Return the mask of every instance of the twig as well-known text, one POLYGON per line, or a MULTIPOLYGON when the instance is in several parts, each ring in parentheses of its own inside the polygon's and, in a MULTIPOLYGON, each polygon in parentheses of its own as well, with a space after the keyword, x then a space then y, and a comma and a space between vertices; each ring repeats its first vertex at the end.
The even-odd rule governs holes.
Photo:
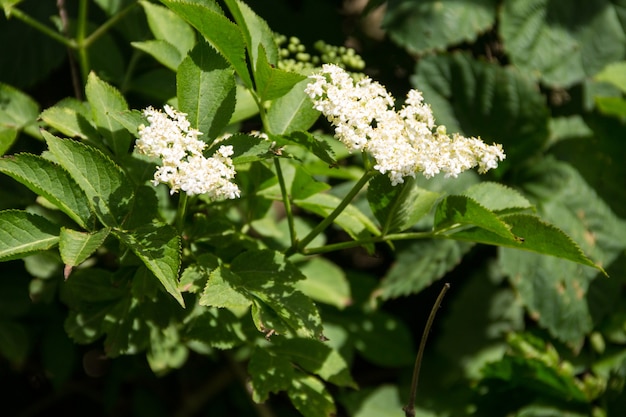
MULTIPOLYGON (((82 85, 76 61, 75 61, 73 53, 72 48, 68 47, 67 49, 72 81, 75 96, 78 100, 82 100, 82 85)), ((66 8, 65 7, 65 0, 57 0, 57 7, 59 11, 59 15, 61 24, 61 31, 64 36, 69 39, 69 34, 68 30, 69 26, 69 20, 66 8)))
POLYGON ((427 338, 435 318, 437 312, 447 291, 450 287, 450 283, 445 283, 441 291, 432 308, 422 336, 419 348, 414 367, 409 402, 403 409, 406 417, 415 417, 415 401, 421 364, 426 344, 427 338))

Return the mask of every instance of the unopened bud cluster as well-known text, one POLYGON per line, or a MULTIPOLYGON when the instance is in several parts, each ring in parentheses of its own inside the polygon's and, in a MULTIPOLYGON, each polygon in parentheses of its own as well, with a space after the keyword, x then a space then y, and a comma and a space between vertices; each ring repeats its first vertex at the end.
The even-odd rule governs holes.
POLYGON ((369 152, 376 162, 374 169, 388 175, 393 185, 403 183, 406 176, 414 177, 420 171, 427 179, 441 172, 453 177, 468 169, 478 166, 478 172, 483 173, 498 166, 498 162, 506 158, 501 145, 487 145, 478 138, 467 138, 458 134, 448 135, 444 126, 436 126, 430 106, 423 102, 422 94, 416 90, 410 90, 403 108, 396 112, 394 99, 383 86, 367 77, 355 82, 348 72, 336 65, 325 64, 320 72, 310 76, 311 81, 305 91, 313 100, 315 108, 324 114, 335 128, 335 137, 345 144, 348 149, 369 152))
POLYGON ((300 72, 318 67, 323 64, 331 63, 351 71, 360 71, 365 67, 365 63, 353 48, 330 45, 320 40, 314 44, 315 53, 308 53, 304 44, 302 44, 298 38, 292 36, 288 38, 283 35, 278 35, 275 40, 279 48, 279 57, 278 68, 289 71, 300 72))
POLYGON ((205 158, 202 153, 207 144, 197 138, 203 133, 191 128, 185 113, 178 112, 166 104, 163 112, 148 106, 143 112, 149 124, 138 126, 139 138, 136 142, 136 149, 143 154, 161 159, 162 165, 158 167, 154 175, 153 184, 164 183, 169 185, 171 194, 183 189, 188 195, 206 194, 213 199, 233 199, 240 196, 240 192, 237 186, 232 181, 236 173, 230 157, 233 153, 232 146, 221 146, 212 157, 205 158))

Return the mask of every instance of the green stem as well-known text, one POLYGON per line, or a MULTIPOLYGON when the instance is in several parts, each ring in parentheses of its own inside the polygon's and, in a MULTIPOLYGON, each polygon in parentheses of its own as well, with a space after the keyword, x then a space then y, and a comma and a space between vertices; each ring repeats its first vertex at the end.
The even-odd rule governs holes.
POLYGON ((409 402, 403 409, 406 417, 415 417, 415 401, 419 375, 427 338, 435 318, 437 312, 447 291, 450 287, 450 283, 445 283, 436 301, 432 308, 425 327, 420 344, 414 367, 409 402))
POLYGON ((132 54, 128 62, 124 76, 120 86, 120 91, 123 93, 127 92, 132 81, 132 77, 142 52, 136 49, 134 49, 132 54))
POLYGON ((356 247, 371 243, 377 243, 401 240, 430 239, 438 238, 438 235, 431 232, 409 232, 411 233, 394 234, 375 236, 369 238, 361 239, 357 241, 349 241, 331 244, 313 248, 301 250, 302 254, 309 255, 320 254, 342 250, 356 247))
POLYGON ((83 80, 83 86, 86 83, 90 69, 89 60, 87 49, 87 45, 85 45, 85 39, 87 27, 88 0, 80 0, 79 3, 76 30, 76 49, 78 58, 78 62, 80 67, 82 80, 83 80))
POLYGON ((293 213, 290 198, 286 188, 284 177, 280 163, 280 159, 278 157, 274 157, 274 163, 279 183, 283 200, 284 207, 287 218, 290 236, 291 245, 295 245, 297 242, 297 238, 295 230, 293 213))
POLYGON ((86 49, 88 47, 105 33, 114 25, 120 20, 128 14, 132 9, 138 5, 138 1, 130 4, 126 7, 114 15, 108 20, 101 25, 84 40, 84 45, 86 49))
POLYGON ((179 199, 178 203, 178 207, 175 220, 175 226, 178 232, 182 234, 184 226, 184 221, 186 213, 188 201, 188 196, 185 191, 180 191, 179 199))
POLYGON ((12 8, 10 12, 10 16, 13 16, 30 26, 43 33, 47 36, 59 42, 65 46, 71 48, 76 48, 76 43, 72 40, 67 38, 53 29, 41 23, 20 10, 16 8, 12 8))
POLYGON ((365 172, 361 178, 356 183, 336 208, 327 216, 305 237, 299 242, 289 248, 285 253, 286 257, 299 252, 302 252, 310 242, 327 228, 343 211, 351 202, 353 199, 377 171, 370 170, 365 172))

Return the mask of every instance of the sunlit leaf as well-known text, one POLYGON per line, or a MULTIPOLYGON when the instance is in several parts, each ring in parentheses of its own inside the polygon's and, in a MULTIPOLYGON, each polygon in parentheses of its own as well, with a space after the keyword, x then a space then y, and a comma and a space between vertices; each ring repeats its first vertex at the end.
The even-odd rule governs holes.
POLYGON ((113 230, 113 234, 131 250, 132 250, 161 283, 167 292, 173 296, 183 307, 185 304, 178 286, 178 275, 181 263, 181 241, 180 237, 170 225, 148 224, 130 231, 113 230))
POLYGON ((81 232, 70 229, 62 228, 60 236, 59 249, 64 263, 69 266, 77 266, 83 262, 95 252, 104 242, 110 232, 110 229, 105 228, 93 233, 81 232))
POLYGON ((197 29, 204 37, 233 67, 247 88, 252 88, 252 82, 246 62, 245 55, 246 46, 241 29, 221 13, 216 5, 211 6, 208 2, 198 3, 194 3, 178 0, 162 0, 163 3, 197 29))
POLYGON ((59 239, 60 227, 43 217, 23 211, 15 210, 0 211, 0 260, 4 261, 21 258, 40 251, 46 250, 57 245, 59 239))
POLYGON ((437 240, 417 240, 406 246, 399 246, 396 256, 396 261, 386 273, 374 295, 383 299, 395 298, 418 293, 456 267, 461 261, 463 256, 474 246, 470 243, 435 239, 437 240))
POLYGON ((368 201, 374 214, 382 226, 383 234, 403 231, 409 228, 419 221, 422 217, 429 213, 439 197, 438 193, 432 192, 418 187, 412 179, 405 180, 405 183, 393 186, 387 176, 378 176, 371 179, 368 189, 368 201))
POLYGON ((94 227, 96 219, 91 210, 91 203, 67 172, 52 162, 39 156, 28 154, 19 154, 0 159, 0 172, 9 175, 39 195, 45 197, 47 201, 54 205, 83 227, 90 229, 94 227))
POLYGON ((117 112, 128 110, 128 106, 125 99, 119 91, 109 84, 100 79, 93 71, 89 76, 85 89, 86 98, 90 105, 92 113, 92 117, 99 133, 105 138, 105 142, 109 148, 113 150, 116 155, 125 154, 128 150, 130 146, 131 138, 128 132, 111 114, 117 112))
POLYGON ((201 131, 204 135, 199 138, 210 143, 221 133, 231 118, 235 108, 236 84, 233 68, 206 42, 199 42, 180 65, 177 74, 177 93, 179 110, 186 114, 191 126, 201 131))
POLYGON ((73 140, 57 138, 45 131, 41 131, 51 151, 57 159, 58 163, 64 168, 83 191, 93 206, 99 219, 104 225, 113 227, 119 226, 128 213, 128 208, 134 196, 131 184, 122 169, 109 158, 98 150, 73 140))

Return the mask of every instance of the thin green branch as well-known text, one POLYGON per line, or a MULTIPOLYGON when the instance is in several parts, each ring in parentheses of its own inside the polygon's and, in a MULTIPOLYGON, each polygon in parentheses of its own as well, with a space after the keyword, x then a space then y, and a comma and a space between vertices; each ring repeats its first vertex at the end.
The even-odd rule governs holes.
POLYGON ((83 85, 86 83, 90 69, 89 58, 88 56, 87 45, 85 45, 85 39, 87 27, 87 20, 88 4, 87 0, 80 0, 79 3, 76 30, 76 48, 81 75, 83 81, 83 85))
POLYGON ((415 402, 419 375, 423 356, 426 344, 427 338, 435 318, 437 312, 440 307, 447 290, 451 287, 449 283, 445 283, 436 301, 432 308, 425 327, 420 344, 414 367, 409 402, 403 409, 406 417, 415 417, 415 402))
POLYGON ((137 7, 138 1, 130 4, 126 7, 114 15, 108 20, 101 25, 84 40, 84 44, 85 48, 89 47, 92 43, 99 39, 105 33, 120 20, 124 17, 135 7, 137 7))
POLYGON ((283 200, 284 207, 287 218, 290 236, 291 245, 295 245, 297 242, 297 238, 294 223, 294 218, 290 198, 286 188, 284 177, 280 163, 280 159, 277 157, 273 159, 276 170, 278 180, 280 187, 283 200))
POLYGON ((16 8, 12 8, 10 12, 10 16, 13 16, 18 19, 49 37, 59 42, 65 46, 71 48, 75 48, 76 44, 74 40, 67 38, 55 30, 50 27, 43 24, 22 11, 16 8))
POLYGON ((180 191, 177 211, 175 221, 175 226, 178 232, 182 234, 184 227, 184 221, 187 209, 188 197, 187 193, 183 191, 180 191))
POLYGON ((436 238, 441 237, 432 232, 410 232, 408 233, 399 233, 360 239, 356 241, 349 241, 331 244, 313 248, 305 249, 301 250, 303 254, 308 255, 320 254, 362 246, 366 244, 375 243, 387 242, 401 240, 408 240, 436 238))
POLYGON ((285 253, 286 257, 299 252, 302 252, 311 241, 328 227, 344 210, 367 183, 376 172, 376 171, 371 170, 365 172, 335 209, 327 216, 303 239, 290 247, 285 253))

